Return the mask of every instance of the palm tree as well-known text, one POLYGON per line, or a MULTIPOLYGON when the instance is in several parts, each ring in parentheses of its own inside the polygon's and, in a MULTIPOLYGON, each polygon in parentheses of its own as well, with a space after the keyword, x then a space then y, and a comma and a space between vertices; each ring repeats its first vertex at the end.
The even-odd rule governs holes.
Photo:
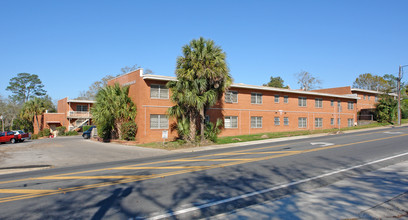
POLYGON ((121 125, 125 122, 134 121, 136 114, 136 107, 131 99, 128 95, 129 87, 120 87, 118 83, 113 86, 108 86, 102 89, 97 93, 95 106, 91 110, 94 119, 97 125, 101 128, 101 133, 108 132, 105 137, 109 136, 113 133, 114 138, 118 136, 121 140, 122 136, 121 125))
POLYGON ((177 62, 176 73, 178 81, 174 83, 169 83, 168 86, 171 90, 173 94, 172 101, 176 103, 179 107, 184 109, 184 113, 187 113, 190 121, 190 140, 195 141, 196 130, 196 125, 200 122, 200 131, 201 141, 205 139, 204 132, 205 128, 204 122, 205 114, 208 108, 216 103, 220 99, 222 95, 232 82, 227 65, 225 52, 211 40, 205 40, 202 36, 197 40, 192 40, 189 45, 185 45, 182 50, 184 55, 177 58, 177 62))
POLYGON ((34 119, 36 120, 38 129, 43 130, 41 129, 39 124, 38 115, 42 115, 47 109, 52 107, 50 102, 44 99, 36 97, 24 103, 23 107, 20 113, 20 117, 24 119, 29 120, 33 123, 34 123, 34 119))

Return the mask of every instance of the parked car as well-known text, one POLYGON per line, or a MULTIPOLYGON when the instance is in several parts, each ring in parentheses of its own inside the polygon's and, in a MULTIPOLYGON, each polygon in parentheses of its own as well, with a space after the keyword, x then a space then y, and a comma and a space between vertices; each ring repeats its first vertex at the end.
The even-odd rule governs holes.
POLYGON ((16 141, 18 142, 22 142, 30 138, 30 135, 28 133, 24 133, 24 131, 20 130, 16 130, 18 131, 12 131, 15 133, 16 137, 16 141))
POLYGON ((85 139, 90 139, 92 131, 96 126, 93 126, 91 127, 86 131, 83 132, 82 137, 85 139))
POLYGON ((0 135, 0 143, 4 143, 9 142, 13 144, 16 143, 17 139, 18 136, 12 131, 7 131, 5 132, 1 132, 0 135))

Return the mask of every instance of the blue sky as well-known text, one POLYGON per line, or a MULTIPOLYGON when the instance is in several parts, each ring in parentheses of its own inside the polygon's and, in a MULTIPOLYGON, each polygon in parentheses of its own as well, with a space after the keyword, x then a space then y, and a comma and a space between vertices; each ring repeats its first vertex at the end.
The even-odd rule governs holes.
POLYGON ((227 61, 235 82, 258 85, 268 82, 270 76, 280 76, 294 89, 298 88, 294 74, 305 70, 321 80, 324 88, 351 85, 359 74, 370 73, 382 75, 387 73, 394 74, 398 73, 398 65, 408 64, 408 17, 407 13, 408 1, 343 0, 339 1, 207 1, 101 1, 42 1, 0 0, 0 93, 4 98, 10 94, 6 90, 9 80, 21 72, 26 72, 39 75, 49 95, 54 99, 60 99, 66 97, 75 98, 92 83, 108 74, 115 75, 120 73, 120 68, 136 64, 149 69, 160 75, 174 76, 176 58, 181 55, 181 47, 193 39, 201 36, 214 40, 227 54, 227 61))

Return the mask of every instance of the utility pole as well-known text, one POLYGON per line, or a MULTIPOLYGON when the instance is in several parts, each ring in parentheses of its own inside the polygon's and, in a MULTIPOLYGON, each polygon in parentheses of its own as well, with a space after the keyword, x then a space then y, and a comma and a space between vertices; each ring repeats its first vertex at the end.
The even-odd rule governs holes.
POLYGON ((402 67, 400 64, 399 69, 399 74, 397 82, 398 99, 398 125, 401 126, 401 105, 400 101, 401 97, 400 98, 401 94, 401 90, 400 86, 401 82, 401 77, 402 67))
POLYGON ((397 80, 397 84, 398 100, 398 125, 401 126, 401 84, 403 69, 404 67, 408 66, 408 65, 405 65, 401 66, 400 64, 399 69, 399 75, 397 80))

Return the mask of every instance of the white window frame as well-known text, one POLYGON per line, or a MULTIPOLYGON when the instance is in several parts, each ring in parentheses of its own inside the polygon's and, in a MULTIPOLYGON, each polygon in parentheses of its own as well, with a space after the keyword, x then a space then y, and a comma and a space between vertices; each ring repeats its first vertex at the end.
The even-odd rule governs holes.
POLYGON ((354 125, 354 119, 353 118, 349 118, 348 121, 348 127, 353 127, 354 125))
POLYGON ((322 128, 323 126, 323 118, 315 118, 315 127, 318 128, 322 128))
POLYGON ((334 118, 331 118, 330 120, 330 124, 332 125, 336 125, 333 123, 335 122, 334 118))
POLYGON ((307 128, 307 118, 305 117, 299 117, 298 120, 298 127, 301 128, 307 128))
POLYGON ((225 116, 224 119, 224 128, 238 128, 238 116, 225 116), (233 127, 233 119, 236 119, 236 127, 233 127), (229 122, 226 121, 229 120, 229 122))
POLYGON ((262 128, 263 121, 263 117, 259 116, 251 116, 251 128, 262 128))
POLYGON ((150 98, 153 99, 169 99, 169 90, 165 85, 157 84, 151 84, 150 87, 150 98), (154 97, 152 94, 152 88, 153 86, 158 87, 158 90, 157 97, 154 97), (165 93, 163 92, 167 92, 167 94, 165 98, 162 98, 162 93, 165 93))
POLYGON ((354 103, 350 101, 348 103, 348 108, 349 110, 353 110, 354 108, 354 103))
POLYGON ((289 117, 284 117, 284 126, 289 126, 289 117))
POLYGON ((323 99, 319 98, 316 98, 315 101, 315 107, 318 108, 323 108, 323 99))
POLYGON ((278 95, 274 95, 274 103, 279 103, 280 96, 278 95))
POLYGON ((333 108, 334 104, 334 100, 331 100, 331 105, 333 108))
POLYGON ((150 117, 150 129, 168 129, 169 127, 169 120, 167 115, 163 114, 151 114, 150 117), (153 127, 152 126, 153 122, 152 124, 152 119, 153 117, 151 116, 157 116, 158 123, 157 121, 158 126, 157 128, 153 127), (167 120, 166 124, 162 125, 161 122, 161 120, 164 116, 167 120))
POLYGON ((279 126, 280 124, 280 117, 274 117, 274 124, 275 126, 279 126))
POLYGON ((262 93, 251 93, 251 104, 262 104, 263 100, 262 99, 262 93), (253 102, 252 97, 255 97, 255 103, 253 102))
POLYGON ((285 95, 287 96, 284 96, 284 103, 287 103, 285 104, 289 103, 289 96, 285 95))
POLYGON ((238 91, 234 91, 230 90, 228 91, 226 91, 225 96, 225 103, 238 103, 238 91), (234 101, 234 97, 232 96, 236 96, 236 101, 234 101))
POLYGON ((305 97, 298 97, 298 106, 301 107, 307 107, 307 98, 305 97))
POLYGON ((89 111, 88 106, 89 105, 81 104, 77 104, 76 107, 76 111, 81 112, 88 112, 89 111), (85 109, 87 110, 84 110, 85 109))

